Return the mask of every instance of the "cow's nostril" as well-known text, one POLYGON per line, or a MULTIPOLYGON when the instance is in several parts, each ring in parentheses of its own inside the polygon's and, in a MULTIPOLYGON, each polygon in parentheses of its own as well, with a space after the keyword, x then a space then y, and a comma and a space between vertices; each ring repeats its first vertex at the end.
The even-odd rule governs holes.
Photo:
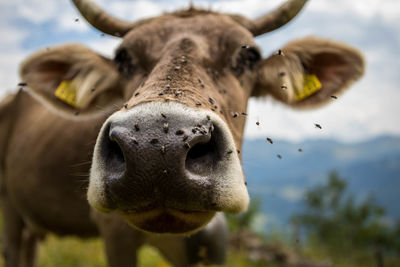
POLYGON ((102 153, 105 160, 104 163, 107 169, 112 176, 121 177, 125 171, 126 167, 125 159, 122 147, 125 141, 122 133, 116 129, 109 130, 109 138, 104 138, 104 142, 102 144, 102 153))
POLYGON ((190 149, 187 155, 187 159, 190 160, 195 160, 197 159, 206 157, 209 154, 213 154, 215 146, 214 148, 211 141, 210 141, 206 143, 199 143, 190 149))
POLYGON ((206 175, 213 171, 214 167, 218 160, 218 146, 216 142, 216 138, 213 134, 208 141, 204 142, 205 141, 194 144, 187 153, 186 157, 185 166, 188 171, 195 174, 200 175, 206 175))
POLYGON ((123 153, 120 146, 116 141, 110 140, 109 147, 109 158, 108 156, 109 163, 110 165, 115 166, 118 170, 123 171, 125 163, 125 161, 123 153))

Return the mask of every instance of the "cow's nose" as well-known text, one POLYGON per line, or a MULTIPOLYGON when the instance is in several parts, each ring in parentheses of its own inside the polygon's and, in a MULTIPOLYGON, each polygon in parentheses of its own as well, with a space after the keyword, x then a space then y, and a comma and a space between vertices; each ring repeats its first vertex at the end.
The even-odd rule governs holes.
MULTIPOLYGON (((171 199, 180 199, 184 200, 190 198, 189 194, 199 194, 205 192, 217 182, 215 176, 220 168, 224 159, 228 158, 233 151, 234 147, 226 147, 223 131, 215 124, 210 116, 203 113, 190 112, 177 114, 172 111, 136 112, 132 110, 128 118, 118 118, 109 122, 100 139, 99 150, 106 173, 108 189, 114 197, 127 203, 142 203, 157 202, 158 204, 167 202, 171 199)), ((209 198, 207 206, 213 208, 209 198)), ((204 202, 198 205, 204 206, 204 202)))
POLYGON ((240 162, 233 137, 226 123, 216 114, 208 110, 190 108, 182 104, 171 102, 152 102, 139 105, 127 110, 117 112, 108 118, 100 131, 93 155, 88 192, 89 203, 98 210, 105 211, 117 210, 139 228, 151 218, 162 223, 177 220, 176 225, 181 225, 181 219, 193 226, 206 222, 215 211, 240 212, 246 209, 249 199, 240 162), (142 218, 143 222, 133 222, 133 218, 142 218))
POLYGON ((221 156, 223 148, 218 145, 219 132, 208 117, 203 119, 187 117, 174 122, 175 118, 155 120, 147 119, 137 116, 135 121, 123 126, 119 123, 111 124, 108 133, 109 137, 104 139, 102 150, 108 169, 114 173, 113 177, 118 177, 118 175, 129 175, 142 170, 151 168, 151 174, 159 172, 165 175, 169 173, 173 173, 182 175, 193 174, 207 178, 211 173, 213 165, 217 164, 221 156))

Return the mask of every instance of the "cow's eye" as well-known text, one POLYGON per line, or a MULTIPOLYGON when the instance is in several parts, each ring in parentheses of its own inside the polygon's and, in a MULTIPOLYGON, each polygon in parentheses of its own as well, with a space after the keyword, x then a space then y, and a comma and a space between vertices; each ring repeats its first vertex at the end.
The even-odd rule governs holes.
POLYGON ((117 65, 118 67, 118 71, 122 74, 126 75, 130 75, 133 74, 134 68, 132 60, 132 58, 126 49, 121 49, 119 50, 118 50, 114 59, 114 61, 117 65))
POLYGON ((242 46, 242 48, 239 54, 242 60, 246 61, 251 64, 253 64, 257 62, 261 59, 261 55, 259 50, 257 47, 247 46, 242 46))
POLYGON ((236 55, 233 59, 231 67, 234 72, 237 76, 240 76, 246 70, 244 69, 248 69, 252 70, 255 63, 257 63, 261 58, 261 56, 258 48, 249 46, 243 45, 236 55))
POLYGON ((247 57, 249 61, 253 63, 257 62, 261 59, 261 55, 259 50, 258 49, 254 47, 251 47, 245 50, 247 50, 247 57))

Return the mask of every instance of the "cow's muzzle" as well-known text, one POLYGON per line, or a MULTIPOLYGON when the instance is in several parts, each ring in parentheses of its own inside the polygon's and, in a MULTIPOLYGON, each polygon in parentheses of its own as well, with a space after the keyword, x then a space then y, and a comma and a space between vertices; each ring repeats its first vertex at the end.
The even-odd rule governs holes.
POLYGON ((204 226, 214 215, 216 211, 240 212, 246 209, 249 201, 240 162, 236 153, 236 148, 229 130, 221 118, 208 111, 192 109, 180 104, 155 102, 140 105, 126 111, 117 112, 106 121, 99 135, 95 149, 90 178, 88 197, 90 204, 101 211, 115 210, 122 214, 131 224, 145 231, 161 233, 189 233, 204 226))

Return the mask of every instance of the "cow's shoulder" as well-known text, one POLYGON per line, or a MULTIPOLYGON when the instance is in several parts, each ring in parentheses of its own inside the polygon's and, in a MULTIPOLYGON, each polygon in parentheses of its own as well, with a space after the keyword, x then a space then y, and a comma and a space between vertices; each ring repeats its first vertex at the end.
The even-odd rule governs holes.
POLYGON ((32 99, 29 95, 25 90, 21 88, 20 90, 14 93, 11 93, 0 99, 0 168, 4 160, 9 142, 9 140, 12 135, 14 127, 18 119, 19 115, 23 110, 24 105, 26 109, 28 103, 23 104, 24 98, 26 102, 27 101, 32 102, 32 99))
POLYGON ((22 93, 21 91, 11 94, 6 95, 3 99, 0 100, 0 164, 4 157, 7 142, 10 134, 12 130, 12 123, 15 119, 17 115, 17 111, 18 99, 22 93))
POLYGON ((13 121, 15 120, 17 111, 18 99, 22 91, 15 93, 6 95, 5 97, 0 100, 0 190, 2 187, 1 185, 3 181, 2 175, 3 169, 3 164, 6 153, 7 146, 9 137, 11 134, 13 121))

